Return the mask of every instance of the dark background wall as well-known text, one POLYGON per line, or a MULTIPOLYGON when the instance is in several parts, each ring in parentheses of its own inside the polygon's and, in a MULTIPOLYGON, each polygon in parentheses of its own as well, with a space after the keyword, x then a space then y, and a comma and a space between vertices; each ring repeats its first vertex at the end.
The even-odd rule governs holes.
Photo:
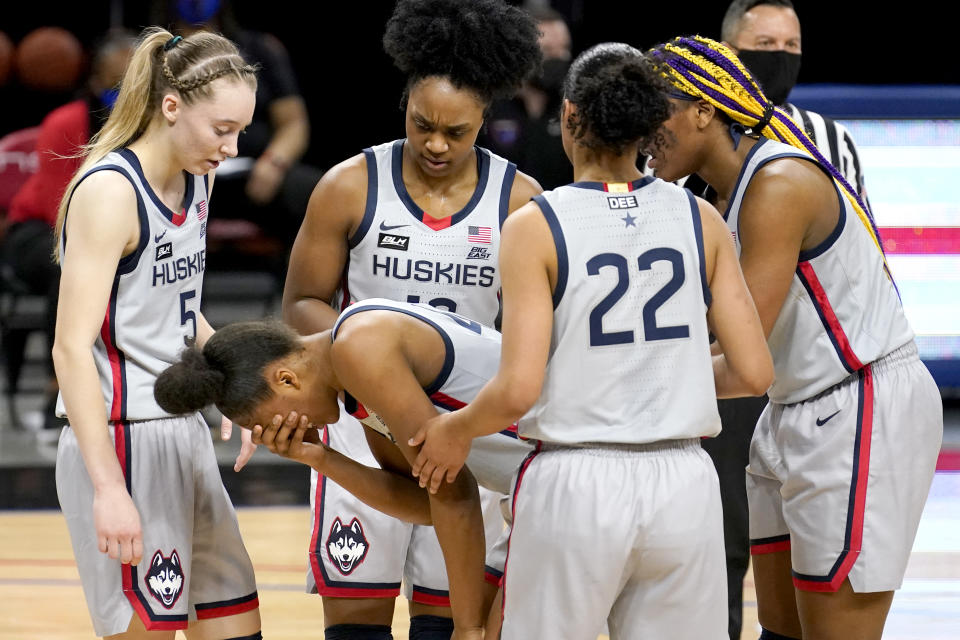
MULTIPOLYGON (((371 144, 399 137, 404 131, 398 104, 404 81, 381 49, 380 37, 393 6, 392 0, 331 2, 311 0, 236 0, 233 8, 242 25, 277 34, 288 48, 312 119, 313 133, 307 160, 325 168, 371 144)), ((881 10, 875 2, 796 2, 803 29, 804 55, 800 83, 925 84, 960 84, 960 72, 949 46, 957 36, 949 31, 945 15, 938 18, 930 3, 919 9, 881 10)), ((654 3, 605 0, 554 0, 554 6, 570 14, 575 52, 601 41, 624 41, 643 49, 675 35, 698 33, 717 38, 726 0, 673 1, 654 3)), ((148 0, 76 0, 20 3, 6 3, 0 13, 0 26, 15 42, 38 25, 66 26, 87 45, 115 21, 138 30, 150 22, 148 0)), ((1 132, 38 123, 48 109, 67 100, 69 96, 22 96, 11 87, 0 88, 1 132)))

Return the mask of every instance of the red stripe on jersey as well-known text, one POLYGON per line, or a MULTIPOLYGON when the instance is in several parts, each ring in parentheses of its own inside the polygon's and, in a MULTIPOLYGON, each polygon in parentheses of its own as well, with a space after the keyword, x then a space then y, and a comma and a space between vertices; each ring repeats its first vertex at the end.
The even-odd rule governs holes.
POLYGON ((451 226, 451 222, 452 216, 438 219, 431 216, 423 211, 421 219, 422 222, 433 230, 437 231, 445 229, 451 226))
POLYGON ((879 229, 884 251, 889 254, 960 254, 960 227, 883 227, 879 229))
POLYGON ((121 413, 122 409, 122 376, 120 358, 119 352, 112 340, 111 335, 111 309, 115 307, 110 302, 108 304, 101 330, 101 338, 105 346, 112 373, 112 385, 113 393, 109 420, 114 421, 122 419, 121 413))
POLYGON ((832 334, 847 364, 851 371, 858 371, 864 366, 854 352, 850 343, 831 305, 825 290, 819 280, 810 262, 799 262, 798 267, 806 278, 815 297, 814 302, 820 309, 827 322, 829 330, 832 334))
POLYGON ((432 606, 443 607, 451 607, 449 596, 436 595, 419 591, 414 586, 411 599, 413 602, 432 606))
POLYGON ((453 407, 455 409, 459 409, 468 405, 461 401, 439 391, 438 391, 431 394, 430 398, 442 404, 453 407))

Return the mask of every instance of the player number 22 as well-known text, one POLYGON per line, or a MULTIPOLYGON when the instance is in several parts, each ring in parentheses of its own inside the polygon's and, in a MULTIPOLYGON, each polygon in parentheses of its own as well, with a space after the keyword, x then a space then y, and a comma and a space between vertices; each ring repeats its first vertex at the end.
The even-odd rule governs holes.
MULTIPOLYGON (((640 271, 650 270, 654 262, 665 261, 671 263, 672 273, 671 278, 645 304, 642 311, 644 339, 649 341, 689 337, 689 325, 657 326, 656 311, 680 289, 685 280, 685 274, 682 254, 674 248, 660 247, 646 251, 638 257, 637 262, 640 271)), ((613 289, 594 307, 589 316, 590 346, 602 346, 633 343, 635 339, 633 330, 610 332, 603 331, 603 317, 627 292, 629 284, 629 270, 627 258, 619 254, 604 253, 595 256, 587 262, 587 273, 591 276, 599 275, 601 267, 614 267, 617 271, 617 282, 613 289)))

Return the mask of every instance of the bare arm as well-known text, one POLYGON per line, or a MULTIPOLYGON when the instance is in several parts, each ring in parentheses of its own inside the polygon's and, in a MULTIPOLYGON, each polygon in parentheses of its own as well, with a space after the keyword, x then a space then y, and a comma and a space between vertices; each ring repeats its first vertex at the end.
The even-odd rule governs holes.
POLYGON ((308 115, 303 100, 300 96, 292 95, 274 100, 269 106, 269 116, 274 131, 266 149, 254 164, 246 185, 246 193, 254 202, 267 203, 273 199, 281 185, 288 170, 305 152, 309 139, 310 131, 308 115))
MULTIPOLYGON (((332 361, 339 380, 358 401, 381 416, 389 426, 408 466, 413 463, 418 450, 409 446, 407 441, 421 424, 438 413, 423 391, 404 352, 400 332, 384 331, 372 323, 365 322, 361 314, 342 327, 332 349, 332 361), (377 367, 369 367, 370 354, 376 354, 377 367)), ((429 496, 432 521, 442 548, 450 583, 450 595, 455 625, 458 630, 481 629, 483 622, 483 577, 485 549, 481 510, 476 480, 467 471, 436 493, 429 496)))
POLYGON ((714 207, 698 198, 704 239, 707 277, 713 300, 707 315, 710 330, 716 337, 722 355, 713 357, 713 365, 717 396, 721 398, 763 394, 772 382, 773 374, 772 361, 757 312, 742 275, 731 236, 724 222, 714 207))
MULTIPOLYGON (((385 467, 378 469, 364 465, 336 451, 321 443, 317 431, 309 425, 309 418, 292 412, 281 422, 281 416, 275 416, 273 423, 264 427, 257 425, 253 427, 253 443, 264 445, 274 453, 307 465, 334 481, 366 504, 393 517, 416 524, 431 525, 429 497, 407 473, 398 474, 385 467)), ((377 433, 374 437, 399 454, 395 446, 377 433)), ((375 449, 375 457, 380 458, 375 449)))
POLYGON ((94 488, 94 516, 100 550, 121 561, 138 563, 142 552, 142 536, 139 515, 126 488, 124 477, 114 446, 109 437, 106 408, 92 349, 101 329, 118 263, 122 256, 131 253, 137 245, 139 237, 136 197, 132 187, 121 174, 104 170, 89 177, 76 190, 71 201, 65 228, 68 240, 63 258, 53 357, 54 364, 69 419, 94 488), (108 208, 101 205, 104 201, 112 203, 108 208))
POLYGON ((548 359, 553 321, 553 293, 557 270, 556 251, 548 225, 536 203, 529 203, 509 217, 502 230, 500 260, 503 295, 503 334, 500 365, 497 374, 481 390, 473 401, 463 409, 437 417, 421 427, 410 444, 423 444, 412 470, 419 477, 422 485, 436 492, 445 476, 448 482, 453 480, 465 461, 473 438, 497 432, 514 423, 528 411, 540 395, 548 359))
POLYGON ((331 301, 341 279, 349 251, 348 240, 362 221, 367 197, 367 171, 364 155, 359 155, 339 164, 324 175, 311 196, 305 217, 292 249, 282 301, 283 319, 304 335, 332 328, 339 312, 331 307, 331 301))
POLYGON ((772 162, 759 171, 747 189, 739 215, 739 225, 741 248, 740 265, 763 327, 765 337, 769 337, 791 285, 797 267, 800 251, 812 248, 825 239, 835 227, 839 213, 839 203, 831 181, 812 163, 795 159, 780 159, 772 162))

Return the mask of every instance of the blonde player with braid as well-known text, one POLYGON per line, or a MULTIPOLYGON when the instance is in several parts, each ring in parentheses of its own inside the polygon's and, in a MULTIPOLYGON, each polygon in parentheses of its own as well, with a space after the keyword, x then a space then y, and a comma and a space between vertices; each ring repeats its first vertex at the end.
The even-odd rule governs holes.
POLYGON ((132 57, 109 119, 87 147, 85 160, 65 191, 56 226, 62 272, 53 358, 61 390, 58 413, 69 420, 60 437, 56 469, 58 496, 69 530, 95 633, 105 637, 173 639, 178 628, 191 640, 260 640, 260 620, 254 571, 240 536, 236 515, 222 484, 208 428, 199 413, 172 416, 157 404, 152 393, 157 374, 177 360, 186 343, 204 344, 213 331, 199 310, 205 259, 205 231, 214 169, 226 158, 236 155, 238 135, 253 117, 256 82, 255 69, 245 63, 233 43, 219 35, 200 32, 185 39, 156 28, 146 30, 132 57))
POLYGON ((652 169, 667 181, 697 172, 717 191, 716 203, 736 241, 745 278, 756 304, 774 361, 776 377, 752 441, 747 474, 751 542, 762 638, 880 638, 894 590, 900 586, 934 470, 942 435, 942 404, 935 384, 920 360, 872 219, 855 191, 784 111, 771 104, 730 49, 714 41, 698 37, 677 39, 655 47, 649 54, 672 86, 673 113, 663 128, 663 146, 653 149, 652 169))

